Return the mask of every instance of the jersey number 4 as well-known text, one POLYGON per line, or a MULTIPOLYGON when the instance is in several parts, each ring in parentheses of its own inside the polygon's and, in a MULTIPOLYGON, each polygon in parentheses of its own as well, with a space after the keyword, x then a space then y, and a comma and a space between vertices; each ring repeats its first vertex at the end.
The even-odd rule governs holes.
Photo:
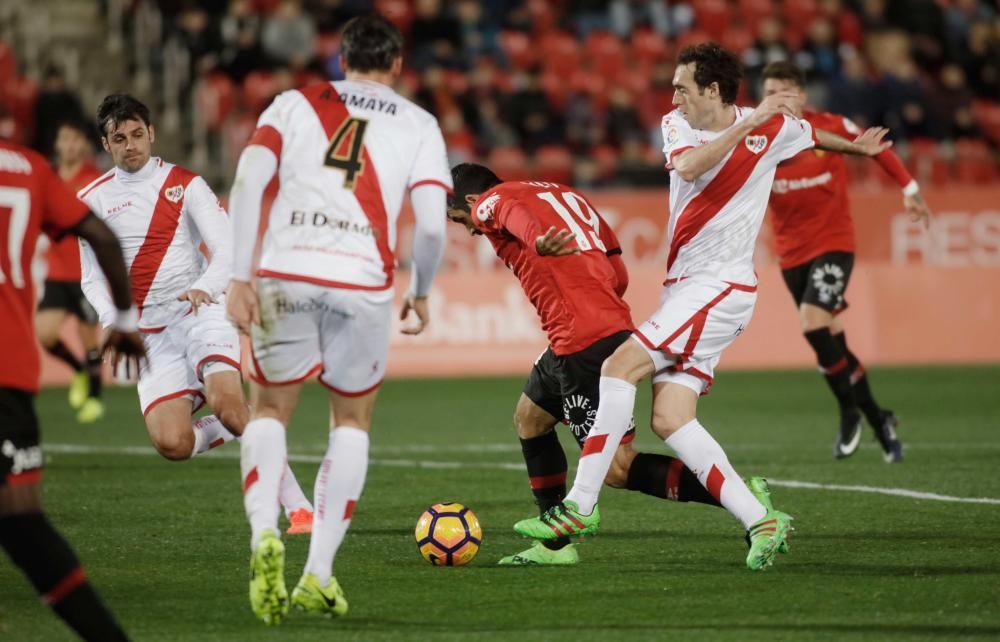
POLYGON ((544 192, 537 194, 538 198, 548 203, 566 224, 576 238, 577 246, 581 252, 596 249, 606 252, 606 247, 600 237, 600 218, 586 200, 578 194, 571 192, 563 192, 558 195, 552 192, 544 192), (585 233, 583 227, 587 228, 585 233))
POLYGON ((357 176, 364 172, 363 143, 368 121, 361 119, 349 117, 340 126, 332 137, 324 159, 324 165, 343 170, 345 174, 343 184, 344 188, 353 191, 355 187, 357 176))
POLYGON ((3 268, 3 255, 6 254, 6 262, 10 270, 9 279, 14 287, 20 289, 25 287, 25 279, 22 266, 23 246, 24 238, 27 230, 30 211, 30 192, 24 188, 0 187, 0 225, 6 220, 8 227, 6 238, 7 248, 0 247, 0 283, 7 283, 8 277, 3 268))

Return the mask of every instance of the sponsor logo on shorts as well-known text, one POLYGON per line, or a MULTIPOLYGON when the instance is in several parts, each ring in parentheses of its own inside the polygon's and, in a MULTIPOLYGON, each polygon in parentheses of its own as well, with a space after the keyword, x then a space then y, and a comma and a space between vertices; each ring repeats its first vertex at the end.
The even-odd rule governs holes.
POLYGON ((567 395, 563 401, 563 411, 565 420, 567 421, 575 437, 579 440, 585 438, 594 424, 596 417, 597 410, 591 402, 589 398, 583 395, 567 395))
POLYGON ((311 313, 319 311, 337 314, 347 317, 352 316, 342 310, 332 307, 327 303, 317 298, 310 297, 301 299, 293 300, 283 297, 277 297, 274 303, 276 314, 285 316, 290 315, 311 313))
POLYGON ((320 228, 327 228, 335 231, 368 236, 377 236, 378 232, 368 224, 363 224, 342 218, 338 218, 333 215, 321 212, 309 212, 298 210, 293 210, 290 216, 290 226, 304 226, 309 225, 320 228))
POLYGON ((4 457, 12 461, 10 473, 16 475, 28 470, 36 469, 42 467, 42 450, 40 446, 32 446, 27 448, 19 449, 10 440, 5 440, 0 448, 4 457))
POLYGON ((826 304, 835 303, 839 304, 842 300, 845 287, 845 273, 841 266, 834 263, 825 263, 813 271, 811 276, 814 288, 818 293, 819 302, 826 304))
POLYGON ((763 135, 750 135, 745 138, 745 144, 748 150, 755 154, 759 154, 767 147, 768 141, 768 137, 763 135))

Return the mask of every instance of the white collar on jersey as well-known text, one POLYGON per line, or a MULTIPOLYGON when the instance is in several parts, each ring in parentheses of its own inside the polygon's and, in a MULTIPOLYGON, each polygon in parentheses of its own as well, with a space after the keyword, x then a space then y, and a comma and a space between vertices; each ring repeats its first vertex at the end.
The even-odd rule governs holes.
POLYGON ((158 157, 151 156, 147 163, 135 173, 128 172, 120 168, 116 168, 116 177, 120 180, 126 182, 139 182, 147 180, 152 177, 157 167, 162 166, 162 160, 158 157))

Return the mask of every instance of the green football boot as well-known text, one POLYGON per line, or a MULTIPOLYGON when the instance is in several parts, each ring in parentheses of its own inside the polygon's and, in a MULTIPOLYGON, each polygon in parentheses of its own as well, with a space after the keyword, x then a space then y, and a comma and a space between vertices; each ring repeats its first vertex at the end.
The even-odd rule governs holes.
POLYGON ((537 542, 530 548, 517 554, 502 558, 497 565, 506 566, 562 565, 573 565, 579 563, 579 555, 574 544, 570 543, 557 550, 548 549, 542 542, 537 542))
POLYGON ((78 422, 85 424, 93 423, 101 419, 105 413, 104 405, 101 399, 94 397, 88 397, 78 411, 77 416, 78 422))
POLYGON ((785 540, 792 528, 790 524, 792 517, 777 510, 769 510, 762 519, 752 525, 748 531, 748 536, 750 547, 746 560, 747 565, 750 570, 763 570, 772 565, 775 558, 785 540))
POLYGON ((347 613, 349 605, 339 584, 332 576, 324 588, 312 573, 305 573, 292 592, 292 605, 297 609, 304 612, 322 615, 326 617, 340 617, 347 613))
POLYGON ((88 398, 89 388, 89 375, 85 372, 79 372, 74 374, 68 392, 68 401, 71 407, 75 410, 79 410, 88 398))
MULTIPOLYGON (((749 489, 756 499, 765 507, 767 511, 774 511, 769 489, 769 485, 766 479, 762 477, 751 477, 746 482, 749 489)), ((787 539, 782 541, 778 548, 778 553, 787 553, 791 550, 787 539)), ((748 537, 748 545, 749 543, 749 535, 748 537)))
POLYGON ((284 561, 285 547, 274 531, 267 529, 262 532, 260 540, 251 557, 249 592, 251 607, 254 614, 266 624, 271 625, 280 623, 288 611, 288 595, 284 579, 284 561))
POLYGON ((591 515, 584 515, 579 512, 577 504, 571 501, 567 501, 551 508, 538 517, 534 517, 519 521, 514 526, 514 531, 523 536, 538 540, 550 540, 565 536, 595 534, 598 530, 600 522, 600 514, 596 504, 591 515))

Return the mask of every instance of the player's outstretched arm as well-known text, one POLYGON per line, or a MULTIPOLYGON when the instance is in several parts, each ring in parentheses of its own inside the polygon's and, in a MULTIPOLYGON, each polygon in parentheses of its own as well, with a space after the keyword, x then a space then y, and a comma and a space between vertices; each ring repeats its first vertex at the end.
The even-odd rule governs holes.
POLYGON ((138 314, 132 304, 132 295, 127 272, 118 239, 105 223, 91 212, 72 231, 87 242, 108 283, 114 305, 117 310, 117 316, 110 326, 110 331, 103 347, 103 353, 108 356, 116 368, 123 357, 127 376, 134 366, 137 372, 141 361, 145 359, 145 351, 142 339, 138 332, 138 314))
POLYGON ((892 142, 883 140, 889 129, 874 127, 866 130, 853 141, 848 140, 834 133, 820 129, 814 130, 818 148, 828 151, 855 155, 874 156, 892 147, 892 142))

